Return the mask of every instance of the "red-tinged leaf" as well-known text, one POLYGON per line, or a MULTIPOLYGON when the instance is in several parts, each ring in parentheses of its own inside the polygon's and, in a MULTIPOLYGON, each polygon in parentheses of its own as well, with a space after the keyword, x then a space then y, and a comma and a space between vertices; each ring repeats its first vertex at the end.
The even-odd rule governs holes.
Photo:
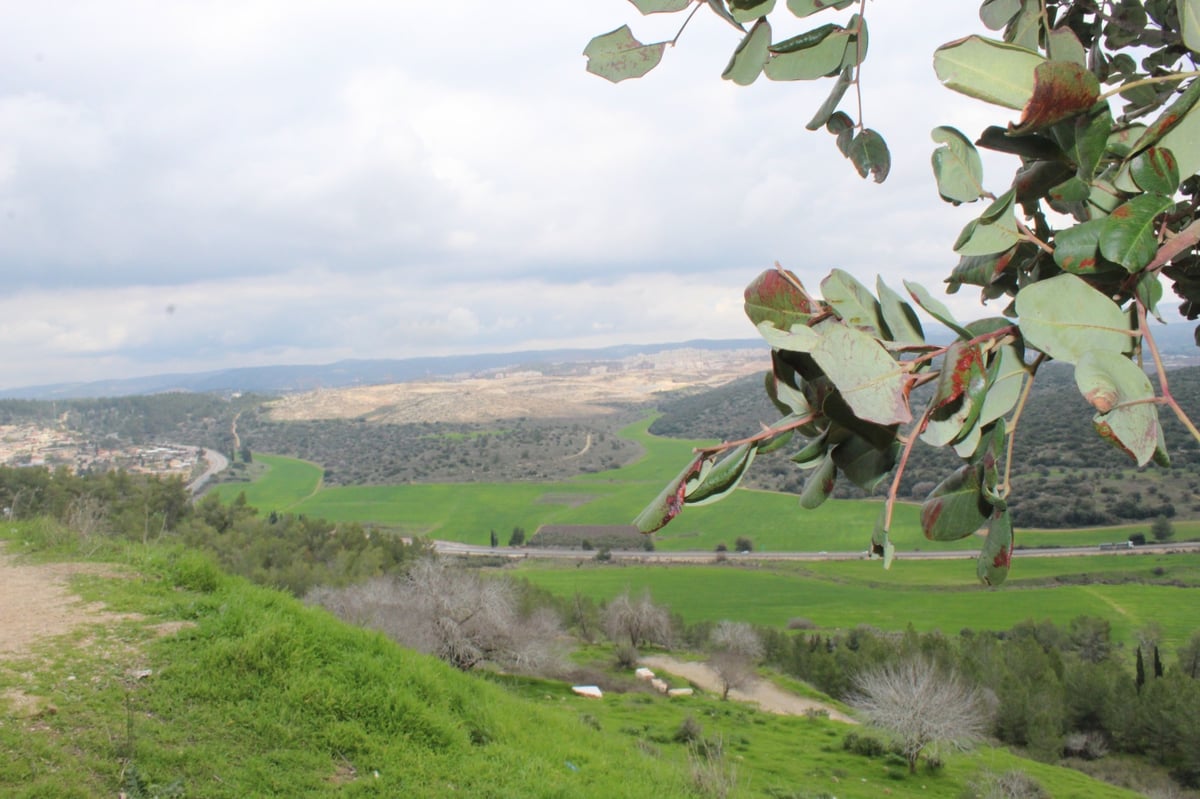
POLYGON ((921 438, 934 446, 957 443, 970 432, 978 418, 987 394, 988 378, 982 347, 959 340, 954 342, 947 351, 939 377, 932 404, 931 420, 921 438))
POLYGON ((1130 174, 1136 185, 1144 191, 1169 196, 1173 195, 1179 187, 1180 177, 1178 162, 1170 150, 1159 147, 1150 147, 1131 160, 1130 167, 1130 174))
POLYGON ((1194 79, 1188 87, 1171 106, 1164 110, 1156 120, 1149 126, 1145 130, 1130 150, 1130 156, 1135 155, 1156 143, 1185 118, 1200 99, 1200 81, 1194 79))
POLYGON ((1024 107, 1021 119, 1016 126, 1010 126, 1011 132, 1019 135, 1041 130, 1091 108, 1099 96, 1099 83, 1093 74, 1080 64, 1064 61, 1047 61, 1037 65, 1034 71, 1034 86, 1032 95, 1024 107))
POLYGON ((924 534, 929 540, 942 541, 958 540, 970 535, 985 525, 993 512, 991 504, 987 502, 982 493, 981 467, 971 464, 966 464, 947 478, 932 491, 922 506, 921 523, 924 534))
POLYGON ((988 535, 980 553, 977 564, 977 576, 985 585, 994 586, 1002 585, 1009 573, 1013 551, 1014 537, 1011 519, 1008 510, 995 513, 989 523, 988 535))
POLYGON ((640 532, 648 534, 662 528, 681 512, 684 504, 688 480, 699 474, 705 459, 698 456, 674 479, 664 487, 660 493, 635 519, 633 523, 640 532))
POLYGON ((1101 436, 1121 449, 1143 466, 1154 458, 1162 434, 1156 406, 1151 401, 1155 396, 1153 387, 1145 373, 1127 357, 1109 352, 1093 351, 1082 356, 1075 370, 1077 386, 1085 398, 1099 412, 1093 419, 1094 427, 1101 436))
POLYGON ((806 291, 797 277, 789 271, 777 267, 763 271, 744 291, 746 314, 755 326, 766 321, 778 329, 786 331, 795 325, 804 325, 821 310, 819 304, 806 291))

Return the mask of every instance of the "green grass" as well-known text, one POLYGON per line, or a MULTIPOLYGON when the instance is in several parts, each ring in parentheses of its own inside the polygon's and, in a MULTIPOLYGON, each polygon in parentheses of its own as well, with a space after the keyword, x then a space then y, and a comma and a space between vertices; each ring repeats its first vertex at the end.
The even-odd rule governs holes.
MULTIPOLYGON (((486 545, 493 529, 505 538, 513 527, 523 527, 530 535, 542 524, 626 525, 689 459, 693 447, 704 442, 660 438, 647 433, 652 416, 624 428, 619 434, 642 445, 645 455, 630 466, 556 483, 490 483, 331 487, 321 485, 321 466, 289 458, 255 454, 256 461, 267 468, 254 482, 223 484, 216 489, 225 501, 244 491, 250 504, 261 510, 302 513, 338 521, 357 521, 390 527, 408 533, 486 545), (579 502, 557 503, 553 498, 566 495, 579 502)), ((712 550, 720 543, 731 545, 738 536, 748 536, 759 550, 800 551, 852 551, 865 549, 881 507, 881 502, 831 500, 812 512, 801 510, 794 495, 741 489, 720 504, 688 509, 656 537, 656 547, 663 550, 712 550)), ((1027 546, 1093 545, 1126 539, 1129 533, 1147 528, 1136 526, 1082 531, 1019 531, 1018 542, 1027 546)), ((919 533, 919 506, 903 502, 897 507, 891 536, 899 551, 936 548, 919 533)), ((937 549, 970 549, 978 545, 974 538, 958 542, 936 544, 937 549)), ((1200 532, 1200 524, 1178 523, 1180 537, 1200 532)))
POLYGON ((773 567, 748 565, 698 566, 648 565, 563 567, 541 562, 524 562, 517 573, 536 585, 563 597, 580 593, 602 602, 628 589, 636 593, 648 588, 656 601, 667 605, 689 622, 728 619, 782 627, 792 618, 803 617, 826 629, 849 629, 864 623, 886 630, 903 630, 910 622, 917 631, 939 630, 953 636, 963 629, 1002 630, 1028 619, 1048 619, 1062 626, 1078 615, 1096 615, 1110 620, 1115 641, 1131 644, 1138 629, 1154 621, 1162 627, 1166 651, 1173 651, 1197 629, 1195 584, 1200 580, 1200 555, 1109 556, 1017 560, 1013 585, 993 590, 978 588, 973 561, 901 561, 885 572, 877 561, 829 562, 773 567), (1105 574, 1112 580, 1123 574, 1149 577, 1156 565, 1194 587, 1155 584, 1045 584, 1056 575, 1105 574))

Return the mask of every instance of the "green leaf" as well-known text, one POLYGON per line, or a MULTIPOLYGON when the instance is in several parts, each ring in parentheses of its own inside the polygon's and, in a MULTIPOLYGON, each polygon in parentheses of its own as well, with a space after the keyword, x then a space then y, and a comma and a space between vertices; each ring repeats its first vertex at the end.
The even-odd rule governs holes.
POLYGON ((807 292, 798 278, 792 272, 778 268, 763 271, 744 290, 744 310, 750 321, 756 325, 767 322, 782 330, 788 330, 795 325, 804 325, 821 310, 818 304, 807 292))
POLYGON ((1100 351, 1091 351, 1084 354, 1075 368, 1075 377, 1078 388, 1088 402, 1099 411, 1093 419, 1094 426, 1099 434, 1135 459, 1139 466, 1144 466, 1154 457, 1160 437, 1160 428, 1156 405, 1145 401, 1155 398, 1154 390, 1146 374, 1124 355, 1100 351))
POLYGON ((1183 42, 1185 46, 1193 52, 1200 53, 1200 0, 1176 0, 1183 42))
POLYGON ((640 78, 660 63, 666 42, 644 45, 633 36, 629 27, 625 25, 613 31, 593 38, 582 53, 588 58, 587 70, 614 83, 631 78, 640 78))
POLYGON ((975 143, 980 147, 1000 152, 1010 153, 1032 160, 1068 160, 1062 149, 1054 140, 1042 134, 1010 135, 1006 128, 998 126, 988 126, 975 143))
POLYGON ((854 68, 846 67, 841 72, 830 93, 827 98, 805 127, 814 132, 827 123, 853 82, 854 68))
POLYGON ((801 493, 799 500, 801 507, 810 510, 820 506, 829 496, 832 492, 836 481, 837 469, 831 457, 828 453, 820 464, 806 481, 801 493))
POLYGON ((670 13, 677 12, 684 9, 691 4, 692 0, 629 0, 644 15, 656 13, 670 13))
POLYGON ((998 353, 993 356, 993 363, 989 370, 989 386, 979 416, 979 425, 984 426, 1004 417, 1015 407, 1028 372, 1016 346, 1010 344, 1000 347, 998 353))
POLYGON ((877 449, 864 439, 858 436, 852 435, 846 440, 834 447, 831 452, 832 459, 840 472, 861 488, 869 492, 873 491, 894 467, 900 448, 899 442, 894 442, 892 446, 882 450, 877 449))
POLYGON ((858 14, 854 14, 850 18, 846 27, 849 38, 848 44, 843 57, 842 68, 853 67, 860 65, 867 55, 869 44, 869 34, 866 20, 858 14))
POLYGON ((1100 252, 1107 259, 1124 267, 1131 273, 1140 271, 1153 259, 1158 247, 1155 223, 1156 217, 1173 206, 1172 200, 1164 195, 1142 194, 1133 198, 1115 209, 1103 221, 1100 232, 1099 243, 1100 252))
POLYGON ((843 324, 838 324, 823 332, 819 343, 810 354, 837 388, 841 396, 858 418, 881 425, 907 422, 911 420, 904 369, 871 335, 843 324))
POLYGON ((1022 0, 985 0, 979 11, 980 18, 986 27, 992 30, 1002 30, 1020 11, 1022 7, 1022 0))
POLYGON ((794 37, 771 48, 772 54, 764 67, 764 73, 768 79, 779 81, 811 80, 838 73, 842 68, 847 48, 851 43, 850 33, 834 25, 834 30, 827 33, 814 45, 793 49, 802 37, 794 37))
POLYGON ((963 229, 955 243, 954 250, 961 255, 986 255, 1005 251, 1022 240, 1017 228, 1013 207, 1015 199, 1015 191, 1011 189, 998 197, 979 218, 968 223, 963 229))
POLYGON ((971 36, 941 46, 935 51, 934 66, 937 76, 946 87, 971 97, 1014 109, 1023 109, 1033 95, 1035 68, 1045 60, 1038 54, 1020 47, 975 36, 971 36))
POLYGON ((682 511, 687 484, 687 480, 700 473, 705 458, 699 456, 684 468, 636 518, 633 523, 640 532, 648 534, 662 528, 682 511))
POLYGON ((974 533, 986 524, 992 512, 992 506, 982 496, 981 467, 971 464, 966 464, 948 477, 932 491, 922 506, 921 519, 922 530, 927 539, 937 541, 949 541, 961 539, 974 533))
POLYGON ((1114 122, 1111 111, 1107 103, 1098 103, 1089 114, 1076 118, 1073 125, 1057 125, 1052 130, 1067 156, 1076 166, 1076 175, 1086 182, 1092 179, 1108 145, 1114 122))
POLYGON ((973 337, 961 324, 956 321, 947 307, 928 292, 929 291, 919 284, 905 280, 903 284, 915 302, 935 319, 952 330, 958 335, 968 339, 973 337))
POLYGON ((932 153, 932 165, 940 196, 945 200, 955 204, 972 202, 980 198, 984 191, 982 185, 983 176, 982 163, 978 152, 972 143, 959 131, 952 127, 940 126, 932 130, 932 139, 941 145, 932 153))
POLYGON ((1006 27, 1004 34, 1004 41, 1035 52, 1039 47, 1039 38, 1042 26, 1041 11, 1039 3, 1035 2, 1025 2, 1017 15, 1006 27))
POLYGON ((831 2, 827 0, 788 0, 787 7, 795 16, 802 18, 830 8, 837 10, 841 10, 850 6, 856 0, 835 0, 831 2))
POLYGON ((883 320, 887 328, 887 339, 903 345, 920 345, 925 343, 924 335, 920 321, 912 308, 900 295, 885 284, 881 277, 877 277, 876 288, 879 300, 879 305, 883 320))
POLYGON ((872 129, 867 128, 858 133, 851 142, 849 149, 848 156, 862 178, 871 175, 875 182, 882 183, 890 172, 891 159, 889 150, 883 137, 872 129))
POLYGON ((883 327, 879 303, 866 287, 851 275, 843 270, 834 268, 821 284, 821 295, 841 320, 851 326, 870 333, 877 338, 882 336, 883 327))
POLYGON ((1009 573, 1013 551, 1014 536, 1010 513, 1006 510, 993 514, 989 522, 987 537, 979 555, 977 565, 977 575, 981 582, 990 586, 1000 586, 1006 579, 1009 573))
POLYGON ((1011 128, 1012 132, 1020 134, 1041 130, 1092 108, 1099 96, 1099 81, 1085 66, 1073 62, 1057 61, 1047 61, 1037 65, 1034 71, 1034 86, 1032 95, 1025 106, 1019 123, 1011 128))
POLYGON ((784 54, 814 48, 835 32, 844 31, 842 27, 833 23, 827 23, 774 44, 770 48, 770 52, 774 54, 784 54))
POLYGON ((1102 266, 1098 259, 1099 240, 1104 226, 1104 219, 1094 219, 1060 231, 1055 236, 1053 257, 1056 264, 1065 271, 1077 275, 1089 275, 1101 270, 1102 266))
POLYGON ((1139 279, 1135 291, 1138 300, 1160 323, 1164 321, 1159 313, 1157 306, 1163 295, 1163 288, 1157 273, 1144 273, 1139 279))
POLYGON ((1159 147, 1150 147, 1133 158, 1130 163, 1130 175, 1137 186, 1143 191, 1171 197, 1177 190, 1180 182, 1179 166, 1174 156, 1169 150, 1159 147))
POLYGON ((1132 345, 1127 316, 1113 301, 1075 275, 1061 274, 1030 285, 1020 291, 1016 300, 1021 332, 1026 343, 1055 358, 1075 365, 1087 351, 1096 350, 1117 353, 1129 351, 1132 345))
MULTIPOLYGON (((1162 141, 1167 134, 1176 128, 1188 117, 1194 117, 1192 112, 1200 98, 1200 81, 1193 79, 1184 92, 1149 125, 1130 150, 1131 154, 1136 154, 1155 144, 1174 149, 1172 145, 1162 141)), ((1181 174, 1192 174, 1194 169, 1184 168, 1183 159, 1177 151, 1176 154, 1181 162, 1180 168, 1181 174)))
POLYGON ((747 443, 739 446, 714 463, 701 480, 696 484, 687 488, 684 499, 686 504, 696 506, 708 504, 721 500, 734 490, 741 481, 747 469, 753 461, 757 450, 755 446, 747 443))
POLYGON ((782 413, 803 416, 811 415, 811 408, 802 391, 790 384, 787 380, 781 379, 771 372, 764 375, 765 390, 771 400, 782 413))
POLYGON ((789 460, 798 465, 801 469, 806 470, 816 467, 826 456, 829 450, 828 437, 828 429, 816 438, 810 441, 789 460))
POLYGON ((1048 34, 1048 52, 1049 58, 1055 61, 1061 61, 1070 62, 1085 66, 1087 62, 1087 53, 1079 39, 1071 28, 1065 25, 1052 29, 1048 34))
POLYGON ((796 352, 810 352, 818 345, 820 338, 818 334, 806 325, 802 324, 793 325, 786 330, 781 330, 767 320, 759 323, 756 327, 763 339, 774 349, 796 352))
POLYGON ((707 0, 708 5, 713 12, 718 16, 740 31, 745 32, 744 28, 741 24, 726 7, 725 0, 707 0))
POLYGON ((761 73, 768 56, 768 50, 771 40, 771 28, 766 19, 761 18, 739 44, 725 70, 722 74, 722 78, 743 86, 752 84, 761 73))
POLYGON ((735 20, 742 23, 762 18, 773 11, 776 0, 730 0, 730 10, 735 20))

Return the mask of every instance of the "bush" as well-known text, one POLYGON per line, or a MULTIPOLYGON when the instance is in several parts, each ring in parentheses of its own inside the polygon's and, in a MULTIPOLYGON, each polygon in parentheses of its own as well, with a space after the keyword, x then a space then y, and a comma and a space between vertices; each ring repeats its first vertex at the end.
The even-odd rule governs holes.
POLYGON ((1024 771, 1017 768, 1000 774, 985 769, 978 777, 970 781, 960 795, 964 799, 1050 799, 1051 796, 1039 782, 1024 771))
POLYGON ((679 727, 673 735, 673 740, 678 743, 683 743, 690 744, 702 740, 703 730, 702 725, 696 720, 694 716, 688 715, 681 723, 679 727))
POLYGON ((735 551, 741 553, 747 553, 753 550, 752 540, 744 536, 738 536, 735 541, 735 551))
POLYGON ((865 734, 860 734, 856 732, 850 732, 843 738, 843 750, 866 757, 879 757, 888 753, 888 747, 878 738, 865 734))
POLYGON ((618 645, 615 651, 616 665, 620 668, 629 670, 636 668, 640 657, 638 650, 633 645, 618 645))
POLYGON ((726 543, 720 541, 715 547, 715 552, 722 553, 728 552, 728 547, 726 543))
POLYGON ((611 550, 606 547, 599 549, 593 557, 594 560, 600 562, 608 562, 612 560, 611 550))
POLYGON ((816 629, 817 625, 812 620, 805 617, 793 617, 787 621, 787 629, 792 630, 807 630, 816 629))

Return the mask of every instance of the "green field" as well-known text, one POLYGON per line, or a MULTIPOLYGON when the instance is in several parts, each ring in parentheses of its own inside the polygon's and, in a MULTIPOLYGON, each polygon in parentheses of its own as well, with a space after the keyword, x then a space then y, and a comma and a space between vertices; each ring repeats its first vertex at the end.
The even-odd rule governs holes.
POLYGON ((728 619, 782 627, 795 618, 808 619, 820 628, 846 630, 865 623, 885 630, 904 630, 909 623, 919 631, 939 630, 951 636, 963 629, 1002 630, 1026 620, 1050 620, 1062 626, 1078 615, 1102 616, 1110 621, 1114 639, 1129 646, 1135 639, 1134 632, 1152 622, 1161 625, 1165 650, 1172 652, 1200 627, 1196 611, 1200 578, 1200 555, 1097 556, 1073 558, 1016 559, 1012 583, 1000 589, 979 588, 973 561, 901 561, 885 572, 878 561, 824 562, 780 566, 730 565, 621 565, 565 567, 542 562, 523 562, 517 573, 536 585, 567 598, 577 593, 604 601, 628 589, 636 593, 645 590, 688 622, 728 619), (1085 574, 1104 575, 1110 582, 1056 584, 1054 577, 1085 574), (1131 582, 1140 577, 1152 577, 1156 567, 1165 570, 1161 579, 1177 580, 1186 586, 1131 582))
MULTIPOLYGON (((322 486, 320 465, 277 456, 256 454, 254 459, 267 469, 255 482, 222 484, 215 489, 225 501, 245 490, 248 502, 264 512, 278 511, 386 526, 401 532, 475 544, 487 544, 494 529, 503 542, 514 527, 522 527, 531 535, 543 524, 627 525, 688 459, 694 447, 705 442, 660 438, 647 433, 652 417, 627 426, 620 435, 641 444, 646 454, 636 462, 621 468, 554 483, 482 483, 331 487, 322 486)), ((739 535, 750 538, 756 549, 774 551, 860 551, 866 548, 882 504, 878 501, 831 500, 812 512, 801 510, 794 495, 741 489, 719 504, 689 509, 654 538, 658 550, 713 550, 720 542, 731 546, 739 535)), ((1132 531, 1146 532, 1149 525, 1077 531, 1018 531, 1018 546, 1090 545, 1125 540, 1132 531)), ((975 539, 932 545, 919 533, 919 506, 905 502, 897 507, 891 537, 899 550, 976 548, 975 539)), ((1175 524, 1180 538, 1200 533, 1200 523, 1184 522, 1175 524)))

